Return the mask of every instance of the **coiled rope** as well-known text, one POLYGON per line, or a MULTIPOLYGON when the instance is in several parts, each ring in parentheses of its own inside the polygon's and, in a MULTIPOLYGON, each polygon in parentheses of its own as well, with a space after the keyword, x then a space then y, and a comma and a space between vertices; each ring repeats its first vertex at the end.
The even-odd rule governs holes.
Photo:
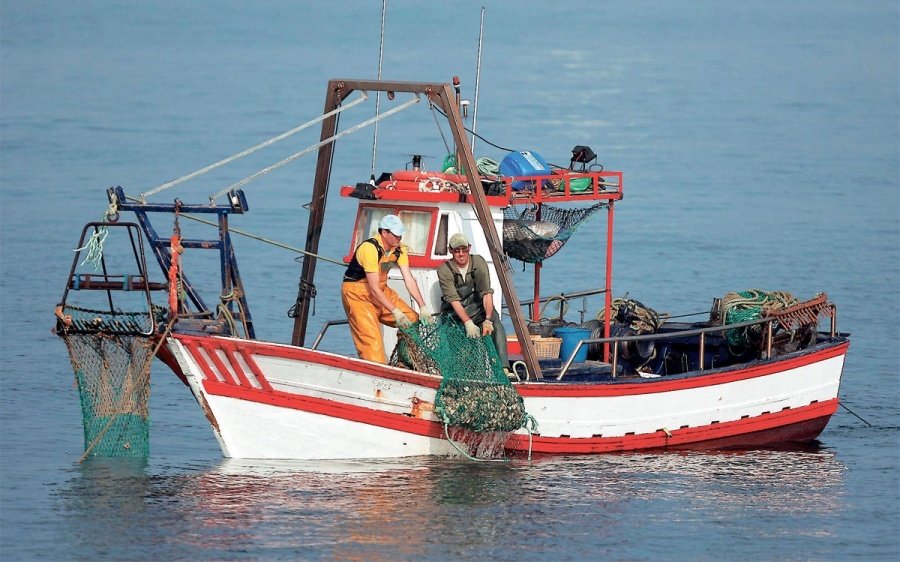
MULTIPOLYGON (((87 249, 87 255, 80 265, 91 264, 96 272, 102 270, 103 246, 108 235, 108 230, 105 226, 101 226, 94 231, 84 246, 74 249, 74 253, 87 249)), ((118 219, 116 196, 112 194, 112 200, 101 218, 100 222, 114 221, 118 219)))
MULTIPOLYGON (((784 309, 794 305, 799 302, 790 292, 782 291, 769 292, 758 289, 751 289, 744 291, 726 293, 720 304, 725 325, 757 319, 776 311, 784 309)), ((737 329, 732 329, 725 332, 726 341, 733 354, 738 355, 745 348, 760 338, 763 330, 762 325, 755 325, 737 329)))

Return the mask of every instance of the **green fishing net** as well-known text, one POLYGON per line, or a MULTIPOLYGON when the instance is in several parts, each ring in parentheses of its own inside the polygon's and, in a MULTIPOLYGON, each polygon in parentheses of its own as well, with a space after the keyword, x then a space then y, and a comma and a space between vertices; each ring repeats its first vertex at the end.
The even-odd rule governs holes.
POLYGON ((467 338, 463 325, 448 316, 444 316, 432 325, 418 322, 406 329, 398 329, 398 343, 394 351, 391 362, 423 372, 442 375, 442 381, 435 400, 435 413, 449 426, 466 428, 476 432, 513 431, 525 426, 527 418, 523 401, 505 374, 491 337, 467 338))
POLYGON ((119 457, 146 457, 149 453, 149 415, 150 371, 154 341, 148 336, 135 334, 133 328, 148 321, 146 313, 142 323, 139 314, 105 313, 66 308, 68 328, 59 331, 67 346, 74 371, 81 405, 85 448, 84 456, 119 457))
MULTIPOLYGON (((762 317, 767 313, 785 309, 799 302, 791 293, 782 291, 769 292, 758 289, 751 289, 744 291, 727 293, 721 300, 721 309, 724 314, 724 324, 731 324, 754 320, 762 317)), ((762 340, 763 330, 763 325, 759 324, 742 328, 727 330, 724 335, 728 344, 735 348, 746 348, 758 346, 762 340)))

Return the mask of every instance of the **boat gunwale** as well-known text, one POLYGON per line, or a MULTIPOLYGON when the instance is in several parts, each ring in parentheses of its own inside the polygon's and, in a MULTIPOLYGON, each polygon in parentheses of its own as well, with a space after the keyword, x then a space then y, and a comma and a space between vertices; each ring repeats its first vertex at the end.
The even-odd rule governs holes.
MULTIPOLYGON (((715 368, 649 378, 631 377, 618 377, 597 381, 572 381, 545 379, 538 381, 516 381, 511 383, 522 396, 534 396, 583 397, 657 393, 720 385, 774 374, 785 370, 785 363, 791 363, 791 369, 845 355, 850 342, 846 335, 842 334, 838 337, 820 342, 807 348, 768 359, 761 359, 715 368)), ((200 336, 184 334, 171 335, 189 349, 219 347, 224 350, 313 363, 351 371, 380 379, 416 384, 428 388, 439 389, 442 379, 440 375, 418 372, 403 367, 380 364, 332 352, 267 341, 229 338, 221 336, 200 336)))

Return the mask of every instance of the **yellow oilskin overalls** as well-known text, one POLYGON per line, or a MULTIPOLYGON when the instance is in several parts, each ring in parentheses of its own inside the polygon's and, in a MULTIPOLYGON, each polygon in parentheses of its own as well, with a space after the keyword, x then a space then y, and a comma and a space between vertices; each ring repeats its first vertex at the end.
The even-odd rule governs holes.
POLYGON ((343 305, 348 318, 352 337, 360 358, 384 364, 387 362, 379 323, 396 328, 396 323, 391 309, 386 309, 371 296, 366 281, 366 273, 379 272, 379 287, 387 299, 394 307, 398 308, 413 322, 418 321, 418 315, 395 291, 387 286, 388 270, 395 265, 408 265, 408 256, 406 246, 402 245, 389 254, 385 252, 380 236, 376 236, 361 243, 356 249, 345 274, 341 289, 343 305))

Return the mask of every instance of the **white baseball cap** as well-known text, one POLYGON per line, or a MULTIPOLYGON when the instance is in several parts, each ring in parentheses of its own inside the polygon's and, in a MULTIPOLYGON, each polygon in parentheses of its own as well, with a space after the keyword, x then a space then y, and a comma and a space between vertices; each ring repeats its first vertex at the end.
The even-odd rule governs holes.
POLYGON ((388 230, 396 236, 402 236, 407 230, 399 217, 393 214, 388 214, 383 217, 378 224, 378 228, 388 230))

